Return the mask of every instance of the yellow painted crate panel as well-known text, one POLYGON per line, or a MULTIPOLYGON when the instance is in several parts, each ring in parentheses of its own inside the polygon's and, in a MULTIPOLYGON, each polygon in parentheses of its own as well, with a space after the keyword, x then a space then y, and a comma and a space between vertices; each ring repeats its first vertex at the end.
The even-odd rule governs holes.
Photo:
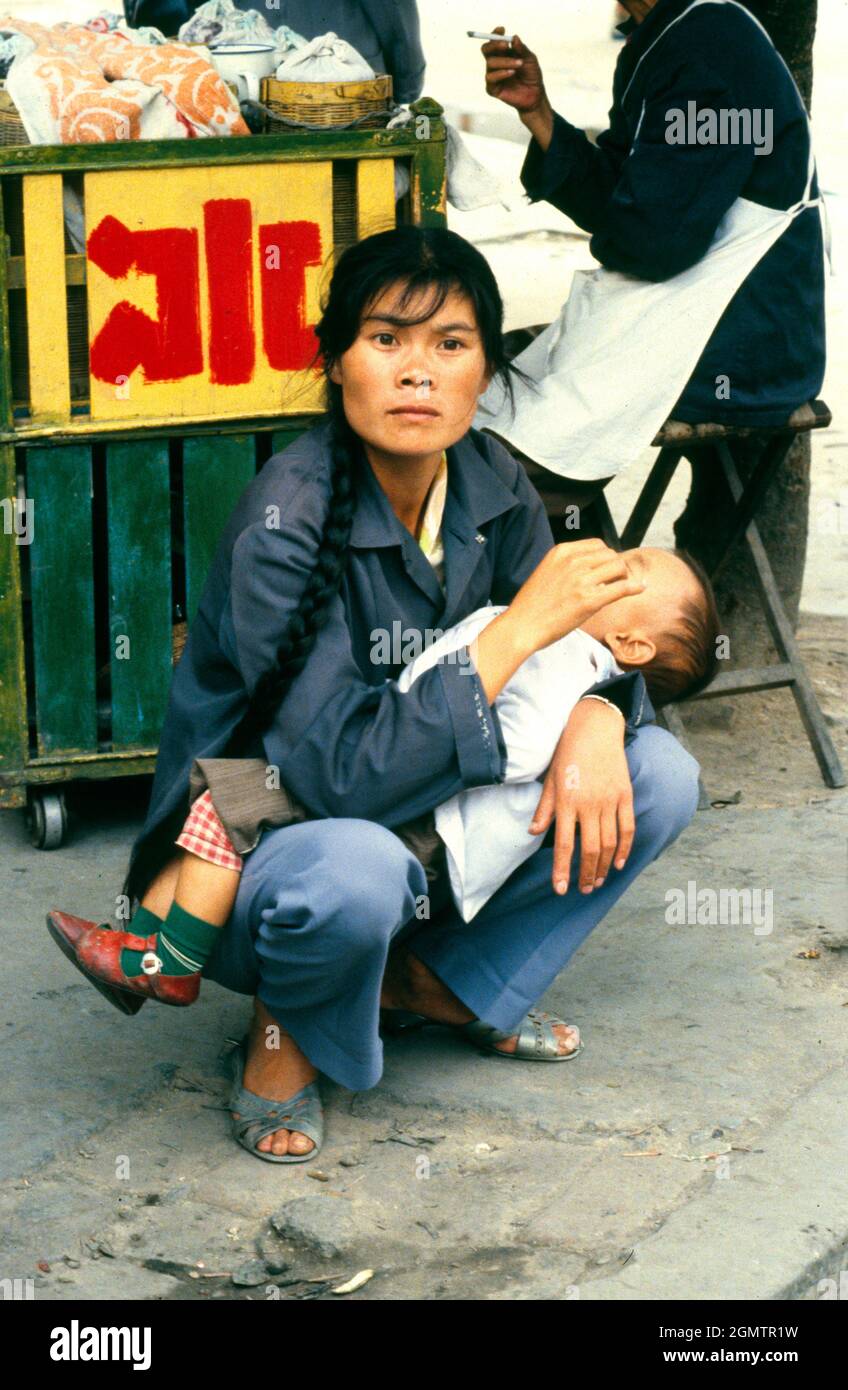
POLYGON ((85 177, 88 308, 92 420, 104 423, 204 417, 225 418, 318 411, 322 408, 321 376, 310 365, 317 347, 312 328, 320 315, 320 298, 333 249, 332 164, 328 161, 245 168, 216 167, 89 173, 85 177))

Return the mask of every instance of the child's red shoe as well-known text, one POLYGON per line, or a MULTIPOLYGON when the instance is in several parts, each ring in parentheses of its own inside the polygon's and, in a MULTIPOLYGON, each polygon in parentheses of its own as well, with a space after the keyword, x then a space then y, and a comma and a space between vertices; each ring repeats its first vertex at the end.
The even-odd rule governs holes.
POLYGON ((135 1014, 147 998, 175 1006, 188 1006, 196 1001, 200 989, 200 974, 166 975, 162 973, 162 962, 156 951, 156 936, 142 937, 129 932, 112 930, 107 924, 99 924, 53 909, 47 916, 47 926, 55 942, 67 957, 115 1007, 127 1014, 135 1014), (143 974, 127 976, 121 966, 121 952, 126 949, 143 952, 143 974))

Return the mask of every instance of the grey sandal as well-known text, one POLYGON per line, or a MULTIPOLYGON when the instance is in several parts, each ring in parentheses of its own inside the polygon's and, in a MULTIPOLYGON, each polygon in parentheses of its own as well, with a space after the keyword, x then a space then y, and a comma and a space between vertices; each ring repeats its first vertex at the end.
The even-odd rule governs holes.
POLYGON ((380 1010, 380 1031, 383 1036, 397 1036, 429 1026, 452 1026, 485 1053, 503 1057, 509 1060, 563 1062, 572 1059, 584 1050, 582 1041, 570 1052, 561 1055, 558 1050, 558 1039, 553 1030, 554 1025, 565 1024, 565 1020, 533 1007, 523 1018, 517 1028, 510 1031, 499 1030, 477 1019, 462 1025, 442 1025, 421 1015, 402 1010, 380 1010), (492 1044, 514 1037, 518 1033, 518 1042, 514 1053, 505 1053, 492 1044))
POLYGON ((317 1081, 311 1082, 285 1101, 274 1101, 258 1096, 242 1087, 246 1054, 247 1038, 243 1038, 232 1052, 233 1084, 227 1109, 238 1113, 238 1118, 231 1116, 233 1138, 258 1158, 275 1163, 297 1163, 311 1160, 318 1154, 323 1141, 323 1110, 317 1081), (304 1154, 276 1154, 259 1150, 256 1146, 260 1140, 282 1128, 293 1129, 312 1140, 316 1147, 304 1154))
POLYGON ((564 1020, 533 1007, 521 1021, 516 1030, 500 1030, 477 1019, 463 1025, 458 1025, 458 1029, 483 1052, 509 1060, 541 1062, 564 1062, 574 1059, 583 1049, 582 1040, 571 1052, 563 1053, 558 1052, 558 1041, 553 1025, 565 1024, 564 1020), (492 1045, 515 1036, 517 1031, 518 1042, 514 1052, 504 1052, 492 1045))

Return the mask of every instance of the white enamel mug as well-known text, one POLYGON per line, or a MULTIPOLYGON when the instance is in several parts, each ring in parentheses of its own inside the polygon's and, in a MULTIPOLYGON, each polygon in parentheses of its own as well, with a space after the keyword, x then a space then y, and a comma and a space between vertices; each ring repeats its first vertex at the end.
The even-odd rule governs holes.
POLYGON ((211 61, 224 80, 237 86, 240 100, 259 100, 259 85, 262 78, 273 73, 277 65, 277 52, 274 45, 245 43, 241 44, 223 44, 210 50, 211 61))

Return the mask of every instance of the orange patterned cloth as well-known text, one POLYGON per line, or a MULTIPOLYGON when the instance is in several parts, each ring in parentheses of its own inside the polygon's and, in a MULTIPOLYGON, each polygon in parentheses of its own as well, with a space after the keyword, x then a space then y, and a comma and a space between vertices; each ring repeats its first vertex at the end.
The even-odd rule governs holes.
POLYGON ((0 28, 20 32, 35 44, 32 52, 17 57, 8 74, 6 85, 33 143, 78 143, 146 138, 176 138, 250 134, 234 95, 214 67, 191 46, 177 44, 152 45, 134 42, 119 30, 104 33, 68 23, 48 27, 8 17, 0 19, 0 28))

